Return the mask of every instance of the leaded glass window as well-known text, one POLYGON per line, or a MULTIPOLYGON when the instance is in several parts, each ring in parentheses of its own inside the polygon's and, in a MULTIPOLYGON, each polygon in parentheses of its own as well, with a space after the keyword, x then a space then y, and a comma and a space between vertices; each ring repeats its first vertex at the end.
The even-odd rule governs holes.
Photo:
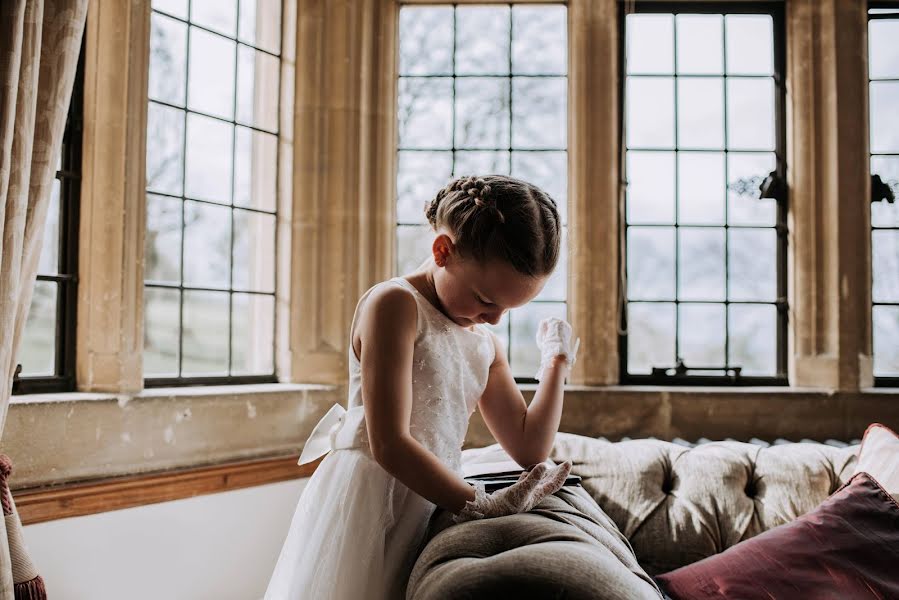
MULTIPOLYGON (((405 6, 400 11, 400 45, 398 93, 399 142, 397 184, 397 273, 404 274, 414 271, 429 255, 433 235, 424 216, 424 206, 453 176, 483 174, 507 174, 536 184, 553 197, 567 226, 567 8, 561 5, 513 5, 405 6)), ((536 301, 506 314, 494 329, 503 340, 514 375, 520 380, 532 378, 540 361, 534 341, 537 323, 546 316, 567 317, 567 239, 565 235, 559 266, 536 301)))

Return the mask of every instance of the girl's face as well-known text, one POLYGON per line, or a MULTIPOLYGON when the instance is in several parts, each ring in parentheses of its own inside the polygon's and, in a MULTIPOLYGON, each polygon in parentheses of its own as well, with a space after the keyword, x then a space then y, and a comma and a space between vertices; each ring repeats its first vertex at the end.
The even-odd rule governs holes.
POLYGON ((448 317, 460 326, 467 327, 481 323, 497 324, 506 310, 524 305, 538 295, 546 283, 548 276, 532 277, 518 272, 510 265, 500 260, 483 263, 459 256, 449 236, 441 233, 433 244, 434 260, 437 267, 434 273, 434 283, 439 301, 448 317))

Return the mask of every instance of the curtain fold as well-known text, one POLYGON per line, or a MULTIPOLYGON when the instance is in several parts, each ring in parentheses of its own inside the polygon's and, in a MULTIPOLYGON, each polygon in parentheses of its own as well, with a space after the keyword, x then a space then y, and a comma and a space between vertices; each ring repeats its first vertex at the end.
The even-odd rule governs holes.
MULTIPOLYGON (((88 0, 1 0, 0 5, 0 200, 0 380, 0 435, 6 420, 17 356, 34 288, 51 190, 59 155, 84 28, 88 0)), ((46 598, 43 583, 25 552, 19 518, 6 482, 13 466, 8 457, 0 456, 0 501, 3 505, 4 519, 0 519, 0 600, 46 598)))

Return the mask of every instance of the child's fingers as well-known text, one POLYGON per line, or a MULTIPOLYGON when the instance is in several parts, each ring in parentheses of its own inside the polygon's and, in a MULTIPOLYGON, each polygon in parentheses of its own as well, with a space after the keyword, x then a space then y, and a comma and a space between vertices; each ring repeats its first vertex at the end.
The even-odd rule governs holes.
POLYGON ((571 462, 567 461, 547 472, 539 487, 542 493, 545 491, 547 495, 552 494, 560 489, 569 475, 571 468, 571 462))

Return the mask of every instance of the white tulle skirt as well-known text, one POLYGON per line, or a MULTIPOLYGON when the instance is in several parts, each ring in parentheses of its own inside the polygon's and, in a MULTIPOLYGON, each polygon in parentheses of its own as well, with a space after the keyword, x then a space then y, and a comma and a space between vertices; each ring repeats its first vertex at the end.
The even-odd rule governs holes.
POLYGON ((434 505, 411 490, 388 473, 363 450, 357 449, 334 450, 322 461, 301 493, 292 522, 265 595, 265 600, 359 600, 398 600, 405 598, 405 589, 413 564, 421 549, 434 505))

